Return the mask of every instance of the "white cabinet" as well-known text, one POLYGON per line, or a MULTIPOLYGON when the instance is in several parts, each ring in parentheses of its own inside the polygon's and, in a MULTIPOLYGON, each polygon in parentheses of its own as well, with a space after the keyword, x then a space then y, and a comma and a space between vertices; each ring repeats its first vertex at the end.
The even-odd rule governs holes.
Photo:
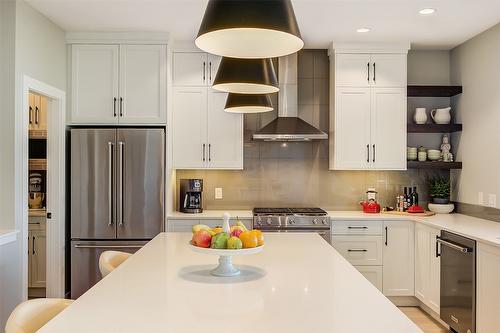
POLYGON ((178 169, 243 169, 243 115, 223 112, 228 94, 214 90, 208 86, 214 78, 221 58, 203 53, 196 52, 194 53, 174 53, 174 77, 172 123, 173 168, 178 169), (195 64, 200 61, 206 61, 201 72, 195 75, 192 70, 183 67, 195 64), (196 78, 201 75, 202 80, 196 78))
POLYGON ((384 221, 384 233, 383 266, 383 293, 387 296, 414 296, 414 222, 410 221, 384 221))
POLYGON ((334 235, 332 238, 332 244, 335 249, 353 265, 357 266, 372 265, 370 266, 382 265, 382 252, 383 248, 381 236, 355 236, 351 235, 345 236, 340 236, 334 235))
POLYGON ((415 226, 415 296, 421 301, 435 312, 439 314, 440 310, 440 259, 437 253, 436 237, 440 235, 440 230, 417 223, 415 226))
POLYGON ((498 284, 500 273, 500 248, 481 243, 477 243, 477 259, 476 288, 477 292, 476 307, 476 325, 477 333, 484 333, 497 332, 500 325, 500 317, 497 310, 500 309, 500 289, 498 284))
POLYGON ((44 224, 36 223, 29 225, 28 240, 28 287, 33 288, 45 288, 46 284, 46 232, 44 228, 44 224))
POLYGON ((406 136, 407 132, 406 119, 406 78, 407 74, 406 63, 406 52, 396 53, 344 53, 334 50, 331 62, 331 97, 333 101, 331 113, 331 124, 334 134, 330 144, 330 169, 337 170, 364 170, 368 169, 383 170, 406 170, 406 136))
POLYGON ((356 269, 370 282, 382 292, 383 290, 383 271, 382 266, 355 266, 356 269))
POLYGON ((76 124, 159 124, 166 122, 166 45, 120 45, 90 44, 76 44, 71 46, 71 99, 70 122, 76 124))
POLYGON ((173 84, 176 86, 211 86, 215 78, 221 58, 217 56, 200 52, 176 52, 173 56, 173 84))

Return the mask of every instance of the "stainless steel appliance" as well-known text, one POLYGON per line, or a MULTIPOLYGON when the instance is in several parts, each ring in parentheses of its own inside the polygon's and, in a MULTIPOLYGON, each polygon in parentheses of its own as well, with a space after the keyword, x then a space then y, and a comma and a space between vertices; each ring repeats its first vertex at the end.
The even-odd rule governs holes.
POLYGON ((70 134, 71 160, 69 181, 71 189, 70 210, 71 227, 70 231, 71 247, 71 298, 77 298, 101 279, 97 263, 101 252, 112 249, 130 252, 135 252, 142 245, 162 231, 164 223, 165 134, 163 129, 125 128, 72 128, 70 134))
POLYGON ((457 235, 447 231, 441 231, 441 235, 437 240, 440 249, 437 254, 441 256, 440 299, 440 318, 447 323, 454 332, 463 333, 475 333, 476 299, 476 286, 475 282, 476 266, 476 242, 471 239, 457 235))
POLYGON ((253 208, 253 229, 259 229, 265 232, 313 232, 317 233, 322 237, 331 245, 331 223, 328 214, 323 210, 319 208, 253 208))
POLYGON ((186 213, 203 213, 202 203, 203 179, 181 179, 180 182, 179 211, 186 213))

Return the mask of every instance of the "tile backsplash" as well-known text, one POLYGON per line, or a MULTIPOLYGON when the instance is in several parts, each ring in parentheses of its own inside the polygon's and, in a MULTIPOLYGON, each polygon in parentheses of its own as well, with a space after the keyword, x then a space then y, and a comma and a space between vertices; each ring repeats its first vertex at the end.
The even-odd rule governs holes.
MULTIPOLYGON (((366 189, 373 186, 378 192, 378 199, 382 206, 394 206, 397 194, 401 193, 404 186, 417 186, 421 203, 428 202, 427 189, 427 179, 438 175, 449 176, 449 172, 432 170, 386 171, 329 171, 328 140, 311 142, 277 143, 251 141, 252 134, 277 116, 277 110, 266 114, 245 116, 244 171, 212 170, 176 170, 177 186, 181 178, 202 178, 204 182, 203 200, 205 209, 251 209, 257 206, 275 207, 280 206, 317 206, 329 210, 360 210, 358 202, 366 197, 366 189), (215 187, 223 187, 223 199, 215 199, 215 187)), ((303 119, 325 131, 328 131, 329 114, 328 101, 329 82, 328 75, 328 58, 326 50, 304 50, 299 53, 298 62, 299 116, 303 119)))

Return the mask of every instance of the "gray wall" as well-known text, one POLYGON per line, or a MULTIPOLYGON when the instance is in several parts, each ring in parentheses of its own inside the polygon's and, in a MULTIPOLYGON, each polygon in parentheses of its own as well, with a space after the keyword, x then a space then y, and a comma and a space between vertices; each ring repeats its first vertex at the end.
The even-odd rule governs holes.
MULTIPOLYGON (((262 115, 245 115, 244 171, 188 170, 177 170, 177 181, 182 178, 204 178, 204 209, 228 209, 245 208, 250 209, 256 206, 319 206, 325 209, 348 210, 359 210, 358 201, 364 198, 367 187, 375 187, 379 193, 381 204, 386 205, 394 205, 396 195, 403 186, 412 185, 418 186, 423 202, 427 199, 426 179, 438 173, 425 170, 391 171, 328 171, 328 141, 305 143, 287 143, 253 142, 250 135, 276 116, 276 112, 262 115), (221 201, 214 198, 214 187, 223 187, 224 197, 221 201)), ((304 119, 324 130, 328 130, 329 113, 328 108, 328 59, 326 50, 306 50, 299 53, 299 115, 304 119)), ((449 80, 448 67, 441 66, 446 60, 446 53, 440 52, 418 52, 409 54, 409 80, 414 83, 427 84, 426 75, 422 76, 414 64, 439 63, 434 69, 429 71, 430 81, 449 80)))
MULTIPOLYGON (((484 204, 488 204, 488 194, 495 194, 500 201, 500 154, 497 147, 500 142, 500 68, 499 64, 500 54, 500 23, 457 47, 451 51, 451 84, 463 85, 463 94, 452 99, 452 104, 456 111, 456 117, 458 121, 463 123, 464 129, 462 134, 456 137, 460 142, 458 149, 458 157, 464 162, 462 171, 452 173, 452 178, 455 190, 455 201, 471 204, 478 204, 478 192, 484 192, 484 204)), ((499 200, 496 207, 500 206, 499 200)))

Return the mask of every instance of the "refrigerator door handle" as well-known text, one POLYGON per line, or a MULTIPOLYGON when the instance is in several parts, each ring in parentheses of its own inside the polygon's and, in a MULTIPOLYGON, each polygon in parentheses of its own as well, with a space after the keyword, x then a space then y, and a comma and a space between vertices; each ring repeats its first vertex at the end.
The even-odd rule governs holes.
POLYGON ((112 142, 108 142, 108 226, 111 226, 113 223, 113 144, 112 142))
POLYGON ((78 244, 74 245, 74 248, 141 248, 145 245, 81 245, 78 244))
POLYGON ((125 143, 121 141, 117 144, 119 145, 118 172, 118 190, 117 192, 119 197, 117 201, 118 203, 118 222, 119 226, 123 226, 124 223, 123 218, 123 195, 124 197, 123 188, 123 183, 124 169, 123 165, 124 147, 125 143))

